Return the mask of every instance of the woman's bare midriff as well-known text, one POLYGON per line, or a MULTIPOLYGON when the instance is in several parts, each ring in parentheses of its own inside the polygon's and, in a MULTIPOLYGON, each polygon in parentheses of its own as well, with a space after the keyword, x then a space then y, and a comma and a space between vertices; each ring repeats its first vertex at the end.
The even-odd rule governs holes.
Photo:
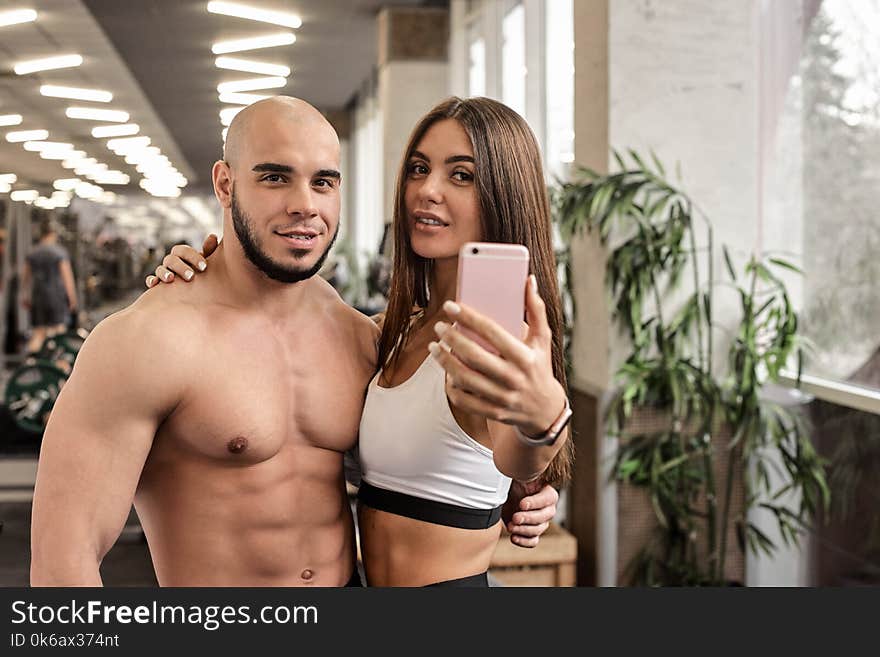
POLYGON ((501 522, 487 529, 475 530, 443 526, 385 512, 360 504, 358 508, 358 517, 361 551, 368 584, 372 586, 422 586, 482 573, 487 570, 501 532, 501 522))

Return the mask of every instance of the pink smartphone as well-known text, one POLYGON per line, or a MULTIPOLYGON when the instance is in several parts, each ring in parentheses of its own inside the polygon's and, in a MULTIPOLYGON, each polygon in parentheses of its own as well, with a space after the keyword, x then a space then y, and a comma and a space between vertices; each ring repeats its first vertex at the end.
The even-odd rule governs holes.
MULTIPOLYGON (((522 337, 522 324, 524 320, 525 289, 529 266, 529 252, 525 246, 514 244, 468 242, 461 247, 458 263, 457 300, 491 318, 518 339, 522 337)), ((469 330, 459 328, 463 333, 491 352, 498 354, 497 350, 469 330)))

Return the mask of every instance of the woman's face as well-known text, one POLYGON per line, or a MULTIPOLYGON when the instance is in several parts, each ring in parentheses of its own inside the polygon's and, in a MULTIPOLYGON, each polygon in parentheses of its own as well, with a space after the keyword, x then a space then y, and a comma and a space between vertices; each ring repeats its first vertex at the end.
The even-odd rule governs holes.
POLYGON ((474 154, 469 138, 459 123, 451 118, 433 123, 416 146, 408 160, 404 194, 407 228, 412 248, 417 255, 430 259, 456 257, 463 243, 482 240, 479 205, 474 179, 475 173, 474 154))

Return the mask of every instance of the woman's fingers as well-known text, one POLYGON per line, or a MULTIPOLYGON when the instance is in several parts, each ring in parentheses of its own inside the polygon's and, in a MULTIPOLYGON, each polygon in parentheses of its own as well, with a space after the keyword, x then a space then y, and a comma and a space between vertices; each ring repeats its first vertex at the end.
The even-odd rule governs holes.
POLYGON ((206 258, 210 256, 216 249, 219 244, 219 239, 217 235, 210 233, 204 241, 202 249, 202 255, 206 258))
POLYGON ((159 265, 156 269, 155 273, 161 282, 166 283, 171 283, 175 278, 175 273, 168 269, 163 265, 159 265))
POLYGON ((202 254, 190 246, 185 244, 179 244, 172 247, 169 255, 175 256, 181 261, 185 263, 188 267, 202 271, 206 268, 207 264, 202 254))
POLYGON ((471 370, 444 349, 437 343, 430 343, 429 349, 434 357, 446 371, 451 385, 455 387, 476 395, 493 404, 500 406, 515 406, 515 400, 511 398, 511 393, 487 378, 471 370))
POLYGON ((162 264, 166 270, 168 270, 180 276, 185 280, 190 281, 194 275, 194 272, 192 266, 176 255, 169 254, 164 257, 162 264))
POLYGON ((530 367, 533 361, 533 353, 524 343, 490 318, 467 306, 450 301, 445 301, 443 308, 447 315, 460 325, 473 331, 495 347, 499 351, 502 358, 512 362, 522 369, 530 367))
POLYGON ((435 326, 435 332, 452 351, 459 360, 472 370, 477 372, 508 388, 516 388, 518 384, 516 369, 499 357, 491 353, 465 335, 456 327, 451 327, 444 322, 438 322, 435 326))

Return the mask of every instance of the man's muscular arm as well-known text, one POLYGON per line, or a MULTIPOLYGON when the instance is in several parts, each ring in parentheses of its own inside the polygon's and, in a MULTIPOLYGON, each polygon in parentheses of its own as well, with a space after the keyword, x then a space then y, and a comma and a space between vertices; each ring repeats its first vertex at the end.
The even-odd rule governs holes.
POLYGON ((71 375, 58 398, 43 437, 34 496, 31 543, 31 585, 40 586, 101 585, 99 565, 119 535, 128 516, 143 465, 150 450, 157 427, 178 402, 183 389, 181 351, 174 343, 179 335, 165 335, 165 327, 179 324, 160 321, 142 308, 129 308, 99 324, 84 343, 71 375))

